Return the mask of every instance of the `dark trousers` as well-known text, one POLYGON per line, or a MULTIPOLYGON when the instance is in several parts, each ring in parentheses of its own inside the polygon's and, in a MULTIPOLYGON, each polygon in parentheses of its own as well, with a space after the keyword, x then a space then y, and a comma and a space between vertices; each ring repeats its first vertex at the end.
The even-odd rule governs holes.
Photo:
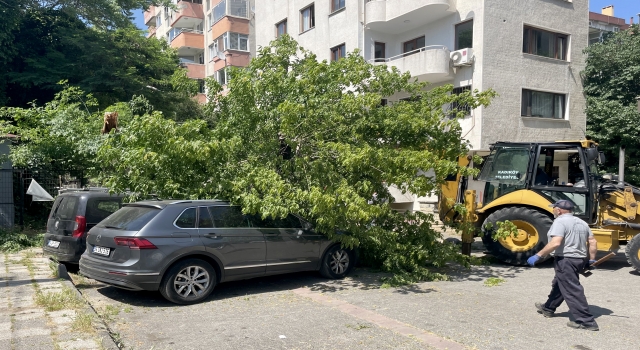
POLYGON ((558 257, 554 257, 554 264, 555 276, 552 282, 552 289, 545 304, 545 308, 555 311, 565 300, 573 317, 576 322, 589 324, 595 322, 593 315, 589 311, 589 307, 582 287, 579 280, 579 274, 586 266, 588 262, 586 259, 558 257))

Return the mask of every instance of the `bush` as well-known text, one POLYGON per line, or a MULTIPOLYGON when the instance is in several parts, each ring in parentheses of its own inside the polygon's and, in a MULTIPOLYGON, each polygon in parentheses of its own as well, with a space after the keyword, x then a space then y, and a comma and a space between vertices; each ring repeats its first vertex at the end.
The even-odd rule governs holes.
POLYGON ((42 244, 44 237, 44 233, 38 233, 34 231, 22 231, 7 229, 3 230, 0 230, 0 251, 7 252, 13 252, 32 247, 40 246, 42 244))

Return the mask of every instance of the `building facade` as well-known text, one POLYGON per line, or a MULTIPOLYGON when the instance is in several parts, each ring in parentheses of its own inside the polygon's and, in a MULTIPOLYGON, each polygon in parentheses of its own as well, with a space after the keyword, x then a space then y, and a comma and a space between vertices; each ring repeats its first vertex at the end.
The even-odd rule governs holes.
MULTIPOLYGON (((607 33, 616 32, 628 29, 629 25, 626 23, 625 19, 614 17, 614 7, 613 5, 602 8, 601 13, 591 12, 589 14, 589 45, 601 42, 607 33)), ((630 19, 630 24, 633 24, 633 16, 630 19)))
MULTIPOLYGON (((585 58, 582 53, 589 40, 589 10, 587 1, 555 0, 530 0, 524 1, 502 0, 265 0, 256 2, 256 12, 261 19, 255 24, 257 45, 265 46, 280 34, 286 32, 302 46, 312 51, 322 60, 337 59, 356 49, 371 63, 393 66, 435 86, 452 83, 455 93, 469 89, 495 90, 498 94, 489 107, 472 110, 461 122, 464 138, 470 142, 473 150, 480 155, 487 154, 490 145, 498 141, 531 142, 582 139, 586 128, 585 102, 579 73, 585 68, 585 58)), ((399 94, 387 97, 390 103, 406 97, 399 94)))
POLYGON ((225 87, 228 80, 227 67, 232 66, 242 67, 248 65, 250 59, 255 51, 254 0, 176 0, 175 5, 176 9, 152 6, 144 14, 144 21, 148 28, 148 37, 155 37, 162 40, 167 40, 171 47, 177 49, 181 66, 187 69, 188 77, 199 81, 202 87, 196 99, 202 103, 206 102, 204 79, 208 77, 213 77, 225 87))

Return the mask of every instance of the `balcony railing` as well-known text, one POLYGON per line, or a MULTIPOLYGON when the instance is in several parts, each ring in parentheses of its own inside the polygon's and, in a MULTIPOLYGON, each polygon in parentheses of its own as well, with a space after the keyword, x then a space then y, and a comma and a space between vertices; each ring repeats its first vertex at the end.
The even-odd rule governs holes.
POLYGON ((169 32, 169 43, 170 43, 183 32, 188 33, 200 34, 201 36, 203 33, 203 31, 191 29, 189 28, 172 28, 169 32))
POLYGON ((446 46, 440 45, 433 45, 424 47, 404 53, 387 58, 381 59, 375 59, 369 60, 370 63, 379 64, 384 64, 397 67, 402 72, 410 72, 412 76, 416 77, 422 81, 428 81, 432 83, 446 81, 452 78, 450 66, 450 51, 446 46))
POLYGON ((213 9, 213 25, 219 21, 226 16, 231 16, 245 18, 249 18, 249 1, 245 0, 221 0, 213 9))

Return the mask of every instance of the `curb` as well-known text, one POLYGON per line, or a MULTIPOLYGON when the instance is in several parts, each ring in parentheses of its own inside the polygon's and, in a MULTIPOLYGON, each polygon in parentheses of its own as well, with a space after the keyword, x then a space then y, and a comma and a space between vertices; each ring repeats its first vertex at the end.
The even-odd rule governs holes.
POLYGON ((74 291, 79 298, 86 303, 85 312, 92 314, 95 320, 98 320, 95 325, 96 332, 101 343, 101 348, 107 350, 120 350, 121 348, 111 336, 111 331, 108 326, 85 297, 83 295, 76 287, 69 276, 65 266, 58 262, 58 271, 64 273, 58 276, 67 276, 60 279, 59 280, 62 284, 74 291))

